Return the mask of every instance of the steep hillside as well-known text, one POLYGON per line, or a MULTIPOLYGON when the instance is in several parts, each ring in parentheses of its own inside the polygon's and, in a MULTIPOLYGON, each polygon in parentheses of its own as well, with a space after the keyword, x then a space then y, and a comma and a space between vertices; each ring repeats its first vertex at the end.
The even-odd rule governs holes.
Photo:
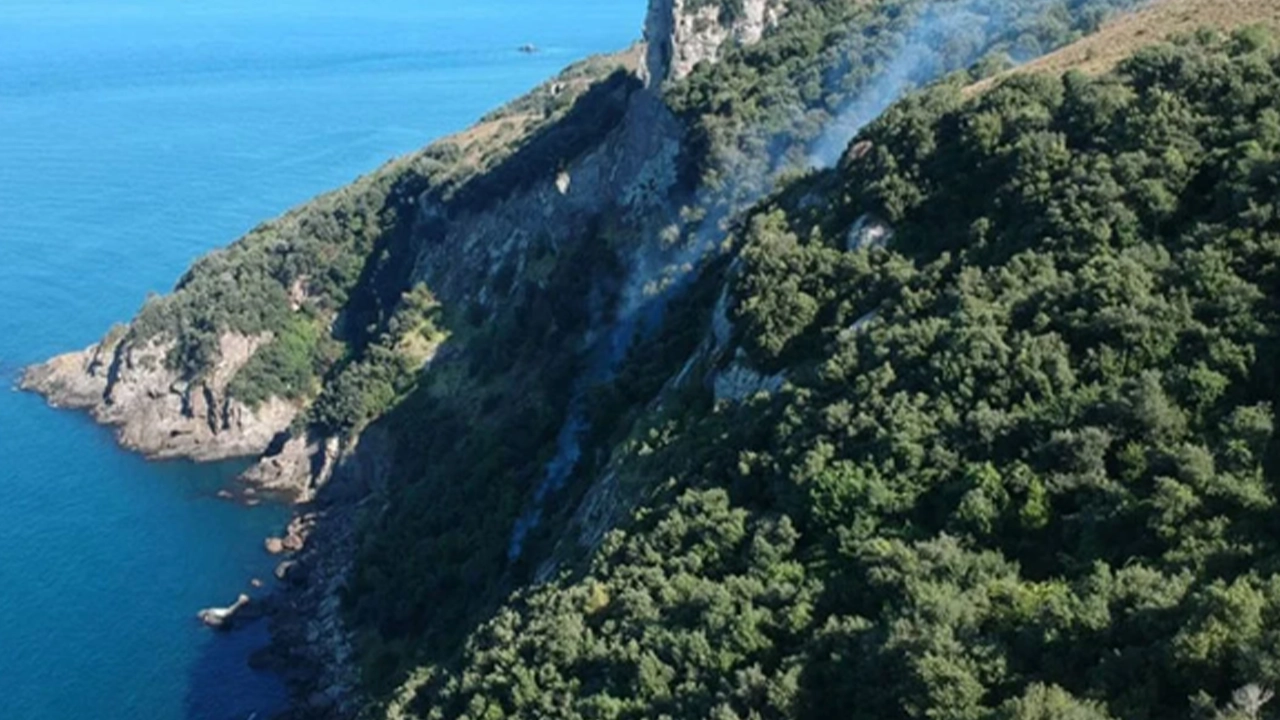
POLYGON ((1251 31, 1146 49, 1103 77, 1020 75, 971 100, 952 82, 900 103, 867 129, 841 167, 800 178, 750 213, 731 239, 728 257, 704 268, 681 314, 630 354, 595 418, 616 417, 619 400, 636 419, 597 439, 616 483, 643 484, 643 501, 631 519, 545 582, 517 592, 464 642, 460 659, 446 658, 417 672, 391 713, 453 718, 1084 718, 1267 717, 1268 689, 1280 679, 1274 628, 1280 609, 1274 414, 1280 301, 1280 213, 1274 188, 1280 149, 1280 56, 1270 35, 1251 31), (654 400, 635 404, 634 387, 662 388, 654 400))
POLYGON ((29 370, 25 385, 119 427, 121 442, 154 456, 257 457, 245 485, 288 492, 305 503, 282 539, 274 649, 256 660, 284 672, 299 699, 295 717, 879 717, 1001 718, 1169 717, 1226 705, 1234 688, 1275 682, 1269 647, 1271 348, 1270 168, 1278 92, 1270 40, 1258 30, 1147 50, 1100 78, 1000 72, 1104 29, 1123 28, 1130 0, 652 0, 642 47, 580 64, 475 126, 291 212, 196 264, 174 290, 90 349, 29 370))
POLYGON ((1280 28, 1280 5, 1270 0, 1233 0, 1227 3, 1216 0, 1153 0, 1138 11, 1115 17, 1086 38, 974 86, 975 91, 984 89, 1012 73, 1061 73, 1072 69, 1093 74, 1108 71, 1142 47, 1204 28, 1231 30, 1253 25, 1262 25, 1273 29, 1280 28))

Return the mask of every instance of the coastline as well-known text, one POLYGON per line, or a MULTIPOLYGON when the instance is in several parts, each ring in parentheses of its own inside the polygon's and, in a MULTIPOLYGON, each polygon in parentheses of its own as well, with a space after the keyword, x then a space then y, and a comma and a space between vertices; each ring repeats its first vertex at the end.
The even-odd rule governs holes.
POLYGON ((365 513, 376 512, 380 491, 386 484, 395 450, 389 433, 376 426, 369 428, 344 451, 334 466, 331 478, 310 501, 297 505, 284 540, 271 597, 273 606, 269 616, 272 643, 250 659, 251 666, 276 672, 288 687, 293 705, 277 716, 283 720, 350 717, 360 706, 352 637, 342 619, 341 594, 355 560, 358 526, 365 513))
MULTIPOLYGON (((106 401, 105 378, 96 374, 101 366, 97 344, 84 351, 62 355, 47 362, 15 370, 11 390, 39 395, 54 409, 83 410, 97 423, 112 430, 120 447, 153 462, 181 459, 201 463, 240 459, 257 461, 217 496, 224 501, 251 507, 267 501, 289 507, 289 521, 275 534, 263 538, 262 554, 276 558, 273 574, 252 597, 245 595, 226 608, 211 606, 191 613, 205 621, 209 632, 239 632, 247 628, 240 621, 268 623, 270 643, 245 659, 251 669, 274 673, 287 689, 290 706, 274 715, 282 720, 349 717, 357 706, 350 639, 343 626, 338 590, 345 582, 354 558, 356 521, 375 481, 384 482, 386 470, 371 450, 359 451, 381 443, 385 435, 375 430, 365 434, 371 437, 328 459, 324 481, 312 493, 297 484, 300 479, 278 469, 275 473, 260 471, 273 456, 214 448, 201 452, 156 452, 154 444, 143 447, 129 441, 128 424, 147 423, 147 417, 122 415, 106 401), (204 620, 223 611, 228 611, 215 622, 204 620)), ((246 587, 258 579, 244 577, 246 587)))

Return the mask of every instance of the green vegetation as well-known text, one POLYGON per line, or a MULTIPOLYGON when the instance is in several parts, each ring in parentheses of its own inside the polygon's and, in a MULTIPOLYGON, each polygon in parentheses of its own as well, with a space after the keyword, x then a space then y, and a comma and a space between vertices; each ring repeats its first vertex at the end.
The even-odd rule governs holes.
POLYGON ((171 366, 194 378, 208 370, 218 358, 218 337, 227 331, 252 336, 270 332, 281 338, 299 333, 291 294, 301 295, 317 322, 341 309, 360 278, 365 259, 379 243, 382 236, 406 225, 413 215, 409 197, 395 192, 419 182, 417 172, 426 170, 428 155, 395 163, 345 189, 322 197, 256 229, 225 250, 215 252, 197 262, 179 282, 173 294, 149 300, 132 325, 132 334, 140 340, 162 335, 178 341, 169 358, 171 366))
MULTIPOLYGON (((473 602, 503 587, 463 542, 407 575, 434 583, 381 632, 422 663, 391 712, 443 718, 917 718, 1001 720, 1268 716, 1266 688, 1280 682, 1280 535, 1276 529, 1275 423, 1280 317, 1280 211, 1274 178, 1280 163, 1280 57, 1270 36, 1252 31, 1145 49, 1108 77, 1015 77, 977 98, 964 99, 959 81, 902 101, 863 134, 869 152, 837 169, 801 178, 755 213, 735 240, 742 262, 733 282, 734 343, 758 368, 786 370, 787 389, 741 404, 713 403, 697 382, 644 413, 612 459, 651 488, 631 522, 549 582, 519 590, 458 646, 418 632, 457 596, 473 602), (889 221, 897 233, 888 247, 846 251, 846 231, 865 215, 889 221)), ((441 539, 392 511, 368 542, 399 528, 398 542, 370 546, 348 600, 366 621, 373 602, 397 602, 370 579, 379 572, 401 574, 389 554, 441 539)), ((502 504, 467 512, 459 486, 477 483, 493 494, 495 475, 479 473, 411 487, 440 505, 429 517, 458 523, 502 504)), ((713 286, 727 275, 718 261, 697 282, 713 286)))
POLYGON ((294 400, 311 397, 316 391, 316 380, 333 361, 341 349, 336 343, 322 338, 315 319, 299 313, 289 320, 279 335, 253 355, 243 368, 237 373, 229 387, 230 394, 254 408, 273 397, 294 400))
POLYGON ((401 298, 384 332, 364 350, 361 358, 338 369, 319 395, 308 416, 308 422, 329 435, 359 429, 381 415, 414 388, 424 365, 434 356, 436 349, 449 335, 439 326, 440 306, 424 285, 419 284, 401 298))
POLYGON ((966 0, 962 2, 925 2, 921 0, 889 0, 882 2, 828 2, 797 0, 787 3, 785 20, 755 45, 728 50, 718 63, 700 65, 691 76, 668 91, 668 101, 691 129, 685 172, 687 181, 701 190, 705 205, 740 208, 767 193, 781 170, 806 166, 811 145, 842 110, 868 89, 925 16, 932 10, 946 15, 949 7, 961 9, 946 24, 946 44, 926 43, 936 55, 924 62, 931 76, 968 69, 972 63, 991 72, 1003 68, 1009 57, 1029 57, 1070 42, 1093 29, 1111 11, 1133 7, 1135 0, 966 0))
MULTIPOLYGON (((395 478, 387 490, 388 511, 368 520, 354 576, 344 595, 370 689, 381 695, 424 665, 432 677, 458 658, 469 629, 488 617, 513 588, 524 583, 553 546, 596 473, 619 442, 647 454, 673 431, 662 427, 645 428, 647 408, 698 345, 719 289, 709 281, 697 284, 670 312, 667 331, 634 351, 614 381, 589 390, 590 431, 579 467, 531 537, 523 560, 511 563, 506 552, 511 531, 550 461, 592 330, 604 327, 616 306, 628 249, 642 244, 638 230, 605 210, 588 232, 535 242, 521 267, 499 267, 486 288, 499 303, 447 308, 440 322, 452 335, 418 387, 386 380, 387 363, 352 363, 346 377, 328 383, 312 415, 323 429, 360 427, 394 404, 381 423, 399 439, 395 478)), ((710 188, 710 198, 692 190, 688 195, 701 209, 686 209, 686 219, 721 213, 726 202, 711 175, 698 178, 702 168, 732 168, 759 184, 735 183, 732 202, 743 202, 769 185, 769 171, 751 164, 770 159, 769 142, 788 146, 778 165, 800 161, 818 126, 797 126, 796 116, 829 117, 881 70, 919 4, 837 2, 790 5, 786 20, 757 48, 730 52, 722 70, 706 67, 669 91, 669 99, 693 130, 685 161, 691 187, 710 188), (793 99, 797 77, 815 77, 821 86, 855 64, 863 70, 850 76, 836 95, 819 92, 793 99), (717 142, 701 142, 713 125, 717 142), (780 104, 765 99, 776 89, 780 104)), ((583 94, 558 127, 536 134, 487 175, 434 192, 450 211, 478 211, 596 142, 615 125, 636 86, 633 79, 617 73, 583 94)), ((1038 3, 1019 33, 1061 43, 1085 26, 1081 6, 1038 3), (1068 23, 1054 35, 1041 27, 1050 16, 1068 23)), ((682 407, 691 413, 708 411, 710 404, 690 393, 682 407)), ((984 34, 976 41, 996 52, 1003 41, 984 34)), ((653 483, 639 470, 627 468, 638 487, 653 483)), ((965 63, 959 53, 945 61, 959 68, 965 63)))
MULTIPOLYGON (((341 595, 365 685, 388 715, 430 718, 818 718, 968 720, 1242 719, 1272 717, 1268 690, 1280 682, 1280 558, 1274 404, 1280 397, 1280 55, 1271 36, 1254 28, 1223 37, 1210 32, 1141 51, 1107 77, 1016 75, 978 94, 970 85, 1019 57, 1071 41, 1129 0, 978 0, 965 7, 1009 22, 973 22, 933 60, 949 78, 892 106, 833 170, 797 172, 824 127, 874 82, 930 3, 795 0, 768 37, 664 90, 688 133, 681 162, 684 233, 702 235, 701 220, 726 221, 724 251, 708 258, 614 375, 587 389, 577 380, 621 308, 630 254, 653 229, 610 207, 553 236, 520 238, 523 253, 477 275, 465 302, 440 304, 414 271, 438 224, 485 208, 577 157, 617 126, 639 85, 611 61, 586 63, 465 132, 266 225, 194 266, 172 296, 151 301, 129 331, 135 339, 173 337, 172 366, 195 378, 212 368, 223 332, 272 337, 231 383, 231 394, 254 406, 276 396, 311 404, 303 422, 323 434, 349 434, 378 422, 395 440, 394 472, 366 511, 354 568, 341 595), (580 461, 515 560, 507 554, 512 529, 534 495, 574 402, 587 410, 580 461), (712 376, 733 364, 785 375, 784 389, 736 403, 714 398, 712 376), (852 247, 850 230, 882 222, 894 230, 885 247, 852 247), (713 318, 723 290, 733 331, 717 339, 713 318)), ((722 19, 743 11, 737 2, 720 2, 722 19)))
POLYGON ((553 448, 581 364, 579 358, 590 322, 589 297, 620 281, 614 244, 624 242, 604 223, 579 235, 561 239, 557 247, 546 241, 530 251, 532 262, 549 266, 548 275, 511 276, 514 285, 503 301, 481 313, 462 313, 443 322, 453 332, 448 346, 464 350, 439 356, 417 388, 391 410, 381 424, 397 438, 396 472, 388 492, 392 504, 366 527, 356 570, 344 595, 352 624, 360 630, 366 680, 381 693, 392 689, 425 653, 447 653, 458 647, 484 612, 494 607, 506 592, 510 531, 553 448))

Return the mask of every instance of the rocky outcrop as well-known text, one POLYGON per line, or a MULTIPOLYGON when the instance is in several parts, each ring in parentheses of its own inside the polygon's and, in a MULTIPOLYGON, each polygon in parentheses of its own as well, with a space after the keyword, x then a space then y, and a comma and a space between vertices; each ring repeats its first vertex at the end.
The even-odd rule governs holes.
POLYGON ((289 524, 283 537, 271 537, 266 539, 265 547, 268 552, 274 555, 289 553, 295 553, 303 549, 307 540, 314 528, 319 517, 318 513, 303 513, 293 518, 289 524))
POLYGON ((536 252, 557 252, 564 240, 591 231, 595 222, 609 212, 633 228, 638 237, 657 237, 657 228, 669 221, 674 211, 670 195, 677 182, 682 133, 680 123, 654 93, 634 92, 615 101, 625 105, 625 113, 613 127, 600 128, 599 137, 570 157, 559 157, 560 167, 548 166, 532 180, 506 193, 488 193, 478 202, 461 207, 441 202, 428 195, 419 197, 418 248, 413 279, 424 282, 444 304, 475 301, 487 306, 502 300, 514 288, 498 284, 498 277, 527 277, 536 252))
POLYGON ((746 365, 744 357, 739 357, 727 367, 715 374, 712 380, 714 395, 717 401, 741 402, 761 393, 775 393, 782 388, 785 378, 784 374, 765 375, 746 365))
POLYGON ((845 250, 852 252, 884 247, 892 240, 894 233, 890 226, 872 215, 866 214, 857 219, 846 233, 845 250))
MULTIPOLYGON (((214 627, 225 627, 269 605, 274 643, 254 663, 281 672, 298 700, 295 717, 346 717, 355 705, 353 644, 340 612, 339 597, 355 562, 357 518, 377 515, 385 501, 377 489, 385 483, 395 456, 387 435, 375 426, 356 439, 289 434, 300 408, 277 399, 251 409, 229 396, 228 383, 270 336, 222 335, 216 366, 195 381, 185 380, 165 362, 174 345, 161 339, 139 341, 125 331, 83 351, 62 356, 27 371, 22 387, 44 394, 53 405, 88 409, 98 421, 114 426, 122 445, 155 458, 217 459, 256 455, 260 459, 241 479, 256 493, 284 494, 306 506, 281 536, 265 540, 264 550, 282 556, 275 573, 281 584, 269 603, 243 597, 232 606, 201 611, 201 620, 214 627)), ((715 60, 726 45, 755 43, 783 10, 779 0, 747 0, 729 17, 718 3, 689 0, 652 0, 647 35, 650 39, 647 89, 633 77, 599 83, 607 101, 626 111, 610 114, 581 142, 547 144, 566 151, 535 163, 538 135, 519 147, 508 173, 513 182, 462 183, 454 196, 415 189, 416 221, 404 249, 413 265, 410 281, 424 281, 445 305, 492 307, 512 291, 510 277, 536 283, 535 254, 557 252, 566 240, 595 230, 603 217, 634 234, 637 257, 663 245, 662 231, 676 224, 684 198, 678 195, 683 129, 654 86, 687 75, 698 62, 715 60)), ((600 486, 596 537, 619 518, 623 495, 612 477, 600 486)), ((291 310, 300 311, 311 291, 304 276, 285 289, 291 310)))
POLYGON ((254 466, 241 475, 240 480, 249 487, 275 495, 283 496, 297 503, 309 503, 330 479, 343 451, 343 443, 338 437, 316 438, 304 434, 288 437, 277 449, 274 442, 254 466))
POLYGON ((102 424, 114 426, 121 445, 155 459, 187 458, 202 462, 262 454, 275 436, 292 422, 299 408, 275 398, 253 409, 231 397, 226 389, 236 373, 270 336, 249 337, 227 332, 220 339, 220 361, 203 379, 187 381, 165 363, 173 344, 159 339, 135 341, 118 331, 83 351, 63 355, 25 370, 20 387, 43 394, 55 407, 87 409, 102 424))
POLYGON ((716 0, 654 0, 650 3, 644 36, 647 42, 646 75, 650 85, 685 78, 700 62, 717 60, 725 44, 749 45, 759 41, 767 29, 775 24, 785 10, 785 3, 780 0, 741 0, 740 9, 734 9, 733 4, 716 0))

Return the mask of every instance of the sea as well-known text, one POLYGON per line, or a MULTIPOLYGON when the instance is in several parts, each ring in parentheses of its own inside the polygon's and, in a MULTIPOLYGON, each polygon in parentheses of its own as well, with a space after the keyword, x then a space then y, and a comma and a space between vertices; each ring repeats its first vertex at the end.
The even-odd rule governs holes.
POLYGON ((11 389, 24 365, 91 344, 116 322, 127 321, 149 293, 165 293, 194 259, 292 206, 468 124, 582 56, 621 49, 640 37, 645 0, 103 0, 0 0, 0 720, 142 719, 150 720, 267 718, 285 702, 284 689, 275 677, 248 669, 247 657, 268 639, 263 623, 227 635, 209 631, 195 619, 200 608, 231 603, 256 577, 270 584, 273 564, 262 539, 283 529, 289 509, 271 504, 248 508, 217 497, 244 464, 151 463, 117 448, 111 434, 81 413, 49 409, 40 398, 11 389))

